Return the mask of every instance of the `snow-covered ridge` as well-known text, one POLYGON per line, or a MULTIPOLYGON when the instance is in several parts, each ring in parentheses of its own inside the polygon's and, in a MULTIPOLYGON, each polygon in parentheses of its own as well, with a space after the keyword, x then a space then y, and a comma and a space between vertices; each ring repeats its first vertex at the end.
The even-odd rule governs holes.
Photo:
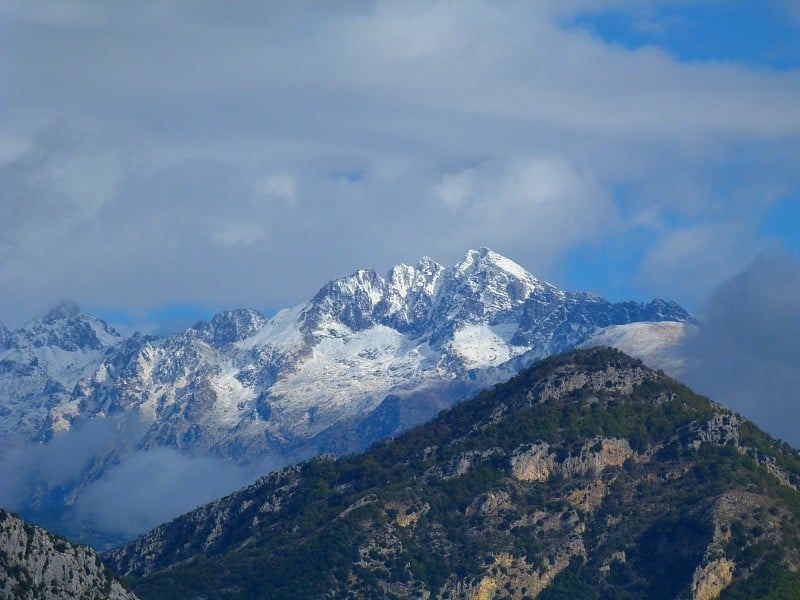
POLYGON ((602 329, 590 336, 580 347, 585 348, 604 346, 614 347, 636 358, 640 359, 651 368, 660 369, 675 377, 679 376, 684 366, 684 359, 678 352, 679 345, 686 335, 694 331, 695 327, 692 323, 668 321, 659 322, 638 322, 620 325, 613 325, 602 329))
POLYGON ((106 460, 118 460, 122 448, 168 448, 191 454, 211 454, 241 463, 258 462, 266 456, 294 456, 327 451, 352 451, 434 415, 442 408, 511 375, 541 357, 578 346, 604 328, 648 321, 686 322, 692 318, 678 305, 660 300, 645 304, 630 302, 614 304, 587 293, 564 291, 540 280, 506 257, 485 248, 470 251, 451 268, 424 257, 415 265, 395 265, 384 277, 367 268, 326 283, 312 299, 267 318, 253 309, 228 310, 166 339, 138 334, 124 339, 100 320, 80 312, 75 304, 66 304, 17 331, 1 333, 0 360, 0 432, 7 441, 12 433, 22 440, 46 439, 98 419, 140 420, 135 440, 120 440, 120 447, 95 460, 93 478, 106 460))
POLYGON ((648 305, 625 303, 614 305, 584 292, 565 292, 539 280, 511 260, 487 248, 469 251, 455 266, 447 268, 426 257, 415 266, 395 265, 384 278, 368 268, 329 282, 309 301, 267 319, 254 309, 227 310, 170 338, 135 337, 125 341, 101 320, 81 313, 74 303, 63 303, 45 316, 8 335, 10 342, 0 358, 5 366, 0 385, 6 399, 3 406, 5 429, 19 428, 32 438, 44 438, 78 421, 132 410, 163 431, 183 434, 186 443, 232 455, 250 446, 249 436, 285 441, 315 434, 341 421, 374 409, 389 392, 417 389, 431 383, 465 377, 468 372, 499 368, 522 354, 530 360, 575 346, 604 327, 648 320, 686 320, 689 316, 676 305, 658 300, 648 305))

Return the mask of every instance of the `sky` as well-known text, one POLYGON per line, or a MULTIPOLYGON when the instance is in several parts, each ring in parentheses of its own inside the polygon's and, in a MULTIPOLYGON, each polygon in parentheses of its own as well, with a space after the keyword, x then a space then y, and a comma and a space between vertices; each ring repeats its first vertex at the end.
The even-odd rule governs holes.
POLYGON ((154 327, 173 319, 192 319, 223 309, 252 306, 268 313, 307 300, 328 280, 368 266, 382 272, 400 262, 413 264, 424 255, 452 265, 470 248, 489 246, 559 287, 592 291, 612 300, 669 298, 697 311, 719 284, 744 270, 757 256, 800 252, 800 10, 794 2, 347 2, 237 3, 235 7, 215 2, 36 2, 5 0, 0 9, 0 321, 14 328, 65 298, 115 322, 154 327))

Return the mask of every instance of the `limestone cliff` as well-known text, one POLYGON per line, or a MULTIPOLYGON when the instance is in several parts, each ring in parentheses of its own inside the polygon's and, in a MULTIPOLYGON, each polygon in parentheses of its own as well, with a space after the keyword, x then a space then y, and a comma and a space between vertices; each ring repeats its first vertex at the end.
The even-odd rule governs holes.
POLYGON ((123 587, 111 571, 107 569, 96 552, 85 546, 75 545, 40 528, 26 523, 7 511, 0 509, 0 599, 9 600, 78 598, 85 599, 136 600, 136 596, 123 587))

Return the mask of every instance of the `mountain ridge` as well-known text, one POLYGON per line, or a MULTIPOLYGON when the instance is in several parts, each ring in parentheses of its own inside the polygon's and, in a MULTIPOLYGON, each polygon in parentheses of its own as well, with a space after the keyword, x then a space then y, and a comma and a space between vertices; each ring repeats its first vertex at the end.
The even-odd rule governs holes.
POLYGON ((166 338, 136 334, 124 339, 102 322, 78 311, 74 303, 64 305, 25 327, 42 333, 86 326, 96 337, 72 335, 73 348, 58 364, 71 364, 73 378, 60 383, 42 352, 50 348, 13 331, 10 337, 20 342, 0 354, 0 390, 5 401, 0 409, 0 427, 24 440, 50 440, 102 420, 121 432, 119 445, 94 457, 66 492, 42 481, 22 503, 35 507, 72 505, 111 468, 132 453, 167 447, 187 455, 207 455, 245 465, 257 465, 267 457, 277 465, 322 452, 351 452, 361 450, 380 437, 392 435, 432 417, 441 410, 480 389, 506 379, 538 358, 574 347, 605 326, 648 320, 688 322, 693 318, 675 303, 664 301, 611 303, 586 292, 566 292, 538 279, 509 259, 487 249, 471 250, 452 268, 423 257, 416 266, 396 265, 384 277, 369 269, 327 282, 310 301, 281 311, 269 319, 253 309, 225 311, 166 338))

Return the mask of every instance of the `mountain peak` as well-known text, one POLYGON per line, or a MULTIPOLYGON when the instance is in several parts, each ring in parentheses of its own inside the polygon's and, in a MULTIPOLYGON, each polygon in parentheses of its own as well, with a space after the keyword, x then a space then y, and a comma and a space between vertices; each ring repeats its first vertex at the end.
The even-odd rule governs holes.
POLYGON ((454 266, 457 273, 463 274, 469 271, 500 270, 515 279, 522 280, 529 280, 533 282, 537 281, 535 277, 521 266, 512 260, 494 251, 487 247, 482 247, 477 250, 472 249, 468 251, 462 260, 454 266))
POLYGON ((49 311, 43 318, 32 320, 14 335, 19 334, 19 342, 23 344, 30 344, 34 347, 39 348, 46 346, 72 352, 79 350, 100 350, 108 346, 114 345, 123 338, 111 327, 99 318, 83 313, 76 302, 67 300, 60 303, 49 311))
POLYGON ((74 318, 80 314, 80 308, 77 303, 71 300, 64 300, 54 307, 44 316, 43 321, 46 323, 52 323, 58 320, 74 318))
POLYGON ((258 332, 267 322, 267 319, 258 311, 254 309, 235 309, 221 312, 214 316, 212 320, 213 336, 214 342, 219 345, 236 342, 251 336, 258 332))

